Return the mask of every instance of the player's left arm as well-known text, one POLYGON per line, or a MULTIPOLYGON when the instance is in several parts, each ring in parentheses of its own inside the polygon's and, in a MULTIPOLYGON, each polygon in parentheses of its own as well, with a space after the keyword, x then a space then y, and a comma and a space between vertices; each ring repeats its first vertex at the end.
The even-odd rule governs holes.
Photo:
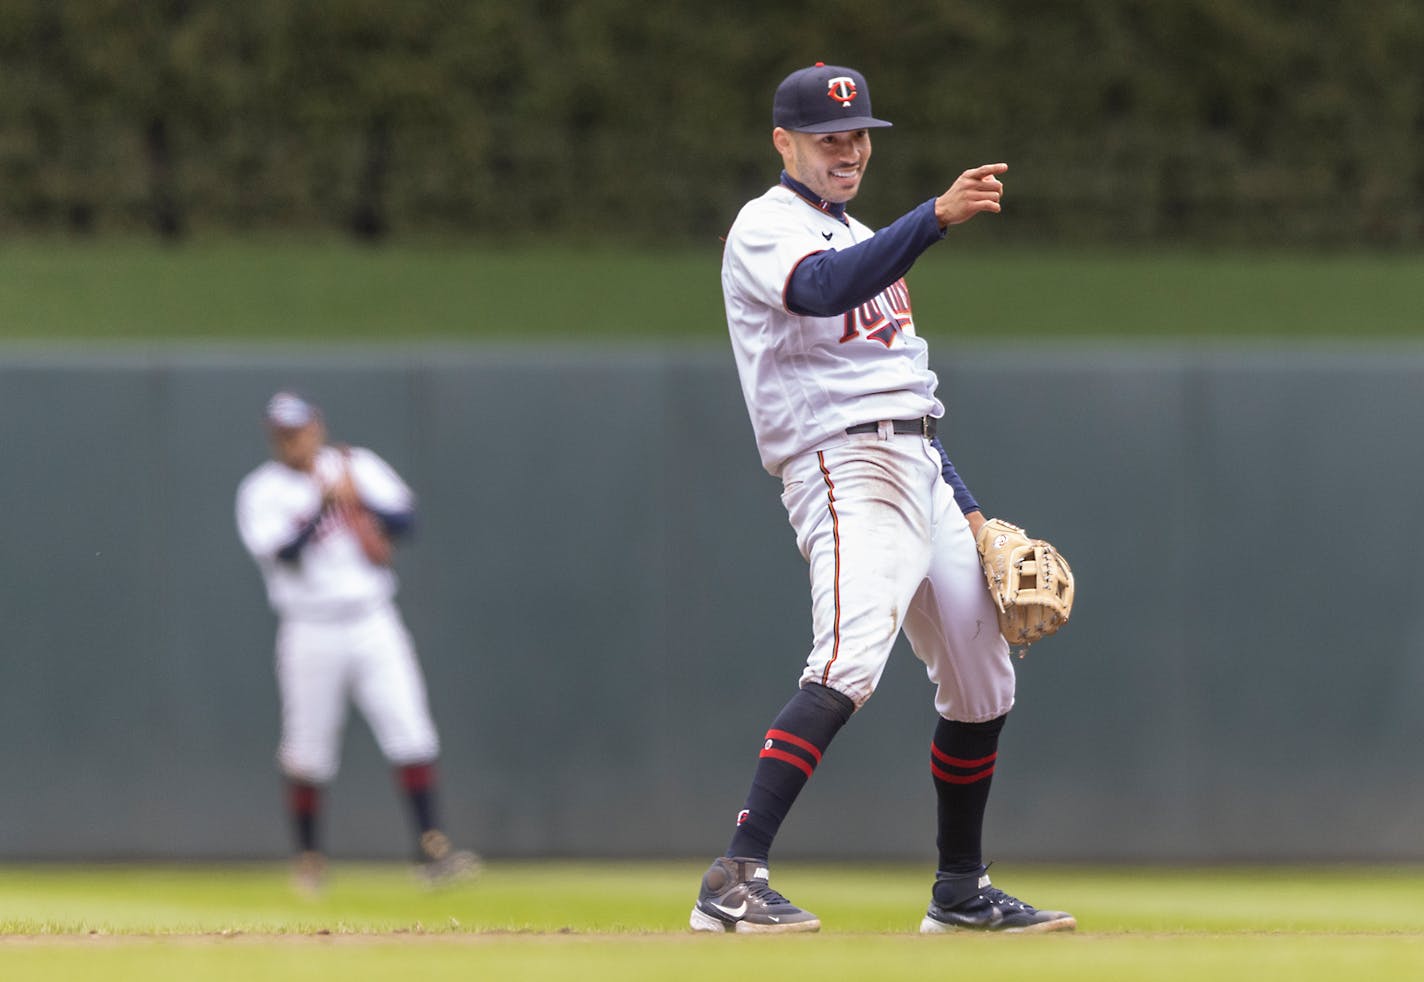
POLYGON ((957 471, 939 437, 935 435, 931 442, 939 454, 942 462, 942 478, 953 490, 956 503, 969 522, 971 533, 977 536, 979 529, 986 520, 978 503, 957 471))

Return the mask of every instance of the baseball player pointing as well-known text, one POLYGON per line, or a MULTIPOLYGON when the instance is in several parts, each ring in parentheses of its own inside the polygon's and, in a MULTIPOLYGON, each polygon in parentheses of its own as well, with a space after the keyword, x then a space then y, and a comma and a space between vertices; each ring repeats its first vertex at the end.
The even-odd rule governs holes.
POLYGON ((362 710, 409 803, 417 837, 415 849, 423 875, 434 884, 472 874, 478 861, 472 853, 454 849, 437 823, 435 763, 440 749, 415 651, 395 604, 396 576, 389 566, 393 540, 411 528, 415 497, 388 463, 368 449, 327 445, 324 422, 317 408, 291 392, 273 395, 264 414, 274 456, 245 477, 237 492, 236 515, 240 537, 264 576, 269 601, 279 618, 276 657, 282 731, 277 759, 288 784, 288 799, 298 851, 294 875, 297 888, 307 894, 319 888, 325 865, 317 836, 321 789, 336 776, 348 697, 362 710))
POLYGON ((854 69, 819 64, 788 75, 774 94, 772 141, 785 166, 778 184, 743 207, 727 237, 721 277, 730 337, 762 464, 783 483, 782 500, 810 570, 814 640, 796 691, 766 731, 748 795, 726 852, 706 871, 689 923, 697 931, 777 932, 818 930, 819 919, 770 888, 768 855, 780 825, 835 735, 876 689, 896 636, 902 629, 935 686, 936 723, 929 767, 938 799, 938 866, 921 930, 1054 931, 1076 927, 1069 913, 1036 909, 993 886, 982 859, 981 832, 1001 728, 1014 702, 1016 675, 979 562, 974 536, 985 519, 935 434, 944 412, 903 278, 917 257, 958 224, 1001 208, 1003 162, 966 169, 940 196, 926 201, 875 233, 845 212, 861 186, 872 151, 871 130, 892 125, 873 116, 866 80, 854 69))

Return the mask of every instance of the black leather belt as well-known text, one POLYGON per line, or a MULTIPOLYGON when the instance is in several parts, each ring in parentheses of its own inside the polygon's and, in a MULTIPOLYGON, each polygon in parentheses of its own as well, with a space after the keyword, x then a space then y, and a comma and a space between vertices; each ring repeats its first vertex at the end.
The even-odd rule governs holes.
MULTIPOLYGON (((894 434, 904 435, 920 435, 927 439, 933 438, 937 433, 936 418, 928 416, 918 418, 892 421, 894 434)), ((880 423, 876 422, 870 422, 848 427, 845 432, 849 434, 872 433, 878 431, 880 423)))

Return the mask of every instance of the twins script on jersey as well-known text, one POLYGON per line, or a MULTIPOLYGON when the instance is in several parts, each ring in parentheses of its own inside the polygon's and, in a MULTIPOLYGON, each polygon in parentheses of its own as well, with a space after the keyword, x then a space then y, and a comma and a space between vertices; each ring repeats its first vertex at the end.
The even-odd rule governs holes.
POLYGON ((319 451, 311 475, 272 460, 260 465, 242 481, 236 497, 237 522, 242 541, 261 569, 272 608, 282 617, 323 619, 344 616, 391 601, 397 590, 396 576, 388 567, 373 564, 362 551, 358 539, 339 510, 329 510, 319 522, 312 537, 295 562, 283 562, 277 555, 320 510, 324 489, 336 483, 343 467, 347 467, 363 502, 380 511, 392 513, 410 512, 415 496, 393 469, 373 451, 357 447, 346 453, 327 445, 319 451))
POLYGON ((937 377, 928 367, 927 346, 915 333, 908 288, 902 278, 864 304, 832 317, 801 316, 786 309, 787 282, 799 263, 814 253, 851 246, 872 237, 874 232, 847 214, 845 222, 825 212, 782 184, 744 206, 729 232, 723 258, 722 279, 731 342, 763 466, 775 476, 792 456, 844 444, 846 427, 873 421, 943 415, 944 408, 935 395, 937 377))

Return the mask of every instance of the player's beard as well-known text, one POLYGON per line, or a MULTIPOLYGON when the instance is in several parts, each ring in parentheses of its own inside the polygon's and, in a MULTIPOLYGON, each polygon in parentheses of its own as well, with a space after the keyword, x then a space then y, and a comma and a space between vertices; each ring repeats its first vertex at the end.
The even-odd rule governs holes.
POLYGON ((798 179, 824 201, 840 204, 846 203, 856 197, 869 159, 862 159, 859 163, 844 168, 839 165, 828 165, 823 161, 812 161, 797 146, 795 156, 798 172, 803 176, 798 179), (854 181, 847 181, 835 176, 832 171, 843 170, 855 170, 854 181))

